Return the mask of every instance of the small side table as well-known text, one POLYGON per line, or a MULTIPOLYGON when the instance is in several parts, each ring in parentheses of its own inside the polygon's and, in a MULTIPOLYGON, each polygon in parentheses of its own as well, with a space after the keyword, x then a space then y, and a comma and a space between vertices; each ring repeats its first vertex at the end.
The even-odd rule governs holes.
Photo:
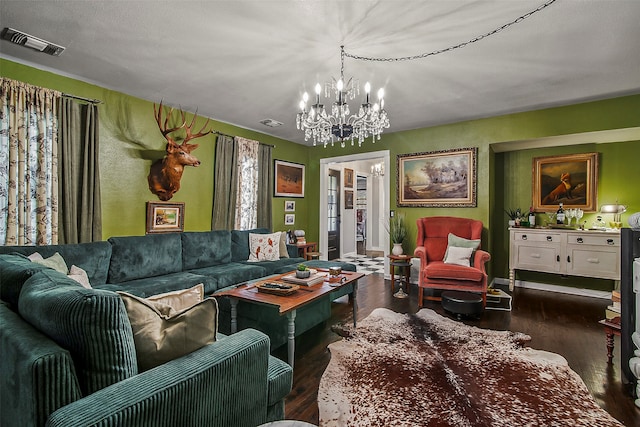
POLYGON ((613 319, 604 319, 597 322, 604 326, 604 328, 606 335, 606 342, 608 363, 612 363, 614 347, 614 335, 620 336, 621 332, 620 317, 617 317, 613 319))
POLYGON ((410 281, 411 257, 407 255, 391 255, 393 254, 387 256, 390 260, 391 287, 392 293, 395 285, 395 271, 396 267, 400 268, 398 282, 399 280, 399 290, 392 295, 397 298, 408 298, 409 285, 410 281), (406 284, 407 294, 402 289, 402 284, 403 278, 406 284))
POLYGON ((317 249, 317 242, 308 242, 304 243, 297 243, 289 245, 297 247, 298 255, 306 260, 309 259, 306 255, 310 252, 315 252, 317 249))

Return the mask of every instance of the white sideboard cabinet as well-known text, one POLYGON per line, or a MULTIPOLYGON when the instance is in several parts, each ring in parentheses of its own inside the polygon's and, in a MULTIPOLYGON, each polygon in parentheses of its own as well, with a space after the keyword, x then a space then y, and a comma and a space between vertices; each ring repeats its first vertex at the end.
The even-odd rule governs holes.
POLYGON ((510 228, 509 288, 513 291, 515 283, 515 270, 523 270, 616 280, 620 280, 620 232, 532 228, 510 228))

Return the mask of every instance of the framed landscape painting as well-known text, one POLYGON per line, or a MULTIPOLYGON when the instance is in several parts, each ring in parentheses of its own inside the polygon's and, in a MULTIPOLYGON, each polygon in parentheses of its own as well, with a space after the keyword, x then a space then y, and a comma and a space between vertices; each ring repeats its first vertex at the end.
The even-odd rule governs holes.
POLYGON ((179 232, 184 231, 184 210, 185 204, 182 202, 147 202, 146 233, 149 234, 156 233, 179 232))
POLYGON ((587 212, 595 212, 597 208, 598 153, 583 153, 559 156, 538 157, 533 159, 532 205, 535 211, 541 212, 556 211, 561 202, 564 208, 579 208, 587 212))
POLYGON ((397 155, 397 205, 401 207, 476 207, 477 175, 476 165, 477 161, 477 147, 467 148, 397 155))
POLYGON ((293 163, 280 160, 274 160, 274 173, 275 177, 274 182, 274 197, 304 197, 304 192, 305 166, 301 164, 293 163))

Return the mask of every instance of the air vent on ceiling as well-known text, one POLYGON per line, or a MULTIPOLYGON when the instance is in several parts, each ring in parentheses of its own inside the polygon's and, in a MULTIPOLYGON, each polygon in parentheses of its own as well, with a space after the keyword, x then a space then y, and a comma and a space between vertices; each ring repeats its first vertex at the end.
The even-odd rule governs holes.
POLYGON ((31 48, 38 51, 54 56, 58 56, 66 49, 63 47, 55 44, 11 28, 5 27, 0 35, 1 39, 7 40, 15 44, 31 48))
POLYGON ((283 125, 283 123, 275 120, 273 119, 265 119, 260 121, 260 123, 270 127, 277 127, 283 125))

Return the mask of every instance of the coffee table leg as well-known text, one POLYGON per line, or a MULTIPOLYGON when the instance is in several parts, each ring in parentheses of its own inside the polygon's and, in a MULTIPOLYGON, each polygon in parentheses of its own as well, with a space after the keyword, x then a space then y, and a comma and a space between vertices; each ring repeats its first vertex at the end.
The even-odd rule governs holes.
POLYGON ((293 369, 294 365, 295 343, 295 326, 296 310, 293 310, 287 313, 288 325, 288 362, 293 369))
POLYGON ((231 322, 231 332, 232 334, 237 332, 237 308, 238 300, 235 298, 230 298, 230 302, 231 322))
POLYGON ((352 301, 353 313, 353 323, 354 327, 356 327, 357 317, 357 295, 358 281, 356 280, 353 285, 352 301))

